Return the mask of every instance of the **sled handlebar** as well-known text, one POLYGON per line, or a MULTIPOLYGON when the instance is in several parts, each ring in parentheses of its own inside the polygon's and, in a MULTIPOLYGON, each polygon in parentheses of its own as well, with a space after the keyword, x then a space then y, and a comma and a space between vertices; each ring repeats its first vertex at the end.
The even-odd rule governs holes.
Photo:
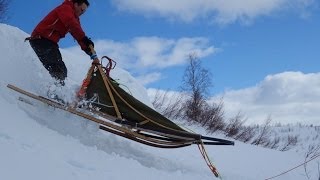
POLYGON ((107 56, 103 56, 101 59, 101 64, 102 66, 106 71, 107 76, 109 76, 111 70, 115 68, 116 64, 116 61, 115 61, 107 56), (108 60, 108 64, 105 66, 102 65, 102 61, 104 58, 108 60))
POLYGON ((94 64, 98 64, 102 66, 106 71, 106 74, 109 76, 110 71, 115 68, 116 64, 117 64, 116 61, 115 61, 107 56, 104 56, 100 59, 102 60, 99 60, 96 54, 96 51, 95 51, 93 46, 91 45, 89 45, 89 48, 91 52, 92 56, 96 57, 92 60, 94 60, 93 63, 94 64), (104 67, 102 64, 102 61, 104 58, 108 60, 108 64, 104 67), (100 61, 100 63, 95 62, 96 60, 96 59, 100 61))

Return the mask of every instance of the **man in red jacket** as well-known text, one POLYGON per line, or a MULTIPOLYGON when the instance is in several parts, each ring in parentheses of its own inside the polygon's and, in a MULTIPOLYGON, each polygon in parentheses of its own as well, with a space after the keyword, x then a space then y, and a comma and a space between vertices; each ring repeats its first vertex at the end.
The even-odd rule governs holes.
POLYGON ((67 69, 62 59, 61 52, 60 54, 58 43, 60 39, 65 37, 65 35, 69 32, 79 44, 82 50, 90 56, 94 63, 99 63, 99 61, 96 54, 92 54, 90 46, 94 47, 94 43, 85 34, 81 26, 79 18, 87 9, 89 6, 88 0, 65 0, 63 3, 54 9, 36 26, 31 35, 32 36, 26 39, 29 40, 31 46, 34 50, 37 55, 45 68, 49 71, 50 75, 57 80, 59 84, 64 85, 64 81, 67 76, 67 69))

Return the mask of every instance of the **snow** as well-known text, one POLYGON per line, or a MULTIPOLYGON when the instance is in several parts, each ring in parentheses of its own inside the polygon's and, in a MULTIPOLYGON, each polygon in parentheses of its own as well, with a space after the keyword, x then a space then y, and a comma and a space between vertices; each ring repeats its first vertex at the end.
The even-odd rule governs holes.
MULTIPOLYGON (((29 45, 24 39, 28 34, 15 27, 0 23, 0 48, 1 56, 0 77, 0 112, 1 116, 0 137, 0 179, 11 180, 32 179, 37 180, 44 179, 49 180, 66 179, 71 180, 106 179, 119 180, 128 179, 175 180, 179 179, 190 180, 207 180, 215 179, 202 158, 197 146, 193 146, 176 149, 160 149, 146 146, 99 130, 97 124, 60 110, 35 102, 33 107, 16 99, 20 96, 6 87, 8 83, 13 84, 24 89, 44 96, 52 81, 47 71, 45 70, 29 45)), ((251 180, 264 179, 278 174, 304 161, 303 150, 282 152, 237 142, 235 146, 205 146, 211 160, 217 167, 224 180, 251 180)), ((70 54, 67 49, 62 49, 62 54, 69 73, 66 86, 62 91, 65 98, 71 101, 74 93, 80 85, 90 66, 90 60, 83 54, 70 54)), ((129 89, 132 94, 142 101, 151 106, 146 94, 146 90, 125 70, 118 68, 112 71, 111 76, 117 79, 129 89)), ((297 180, 306 179, 303 167, 277 178, 285 180, 297 180)), ((311 179, 319 176, 316 164, 319 160, 308 164, 311 179)), ((196 128, 195 132, 203 132, 203 130, 196 128)), ((217 137, 226 138, 222 135, 216 134, 217 137)))

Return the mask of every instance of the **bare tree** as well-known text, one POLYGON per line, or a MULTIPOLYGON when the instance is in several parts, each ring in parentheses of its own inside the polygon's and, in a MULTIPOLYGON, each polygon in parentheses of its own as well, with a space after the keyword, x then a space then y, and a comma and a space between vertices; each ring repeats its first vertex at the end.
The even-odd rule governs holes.
POLYGON ((271 120, 272 122, 271 116, 267 116, 269 117, 265 120, 265 122, 262 126, 262 128, 259 133, 258 137, 252 142, 252 144, 257 145, 263 145, 269 143, 270 139, 269 139, 271 128, 270 130, 270 126, 271 120))
POLYGON ((245 143, 247 143, 254 138, 257 132, 256 133, 256 128, 255 128, 251 126, 242 126, 239 134, 234 137, 234 139, 241 141, 245 143))
POLYGON ((0 0, 0 22, 2 23, 6 20, 7 16, 8 7, 9 3, 9 0, 0 0))
POLYGON ((190 96, 187 101, 185 105, 185 112, 186 116, 189 121, 193 121, 200 122, 201 120, 201 113, 203 109, 203 107, 207 105, 205 100, 208 95, 210 87, 212 87, 212 83, 211 74, 207 69, 202 68, 200 60, 197 58, 196 54, 190 54, 189 57, 189 65, 186 69, 183 77, 181 89, 189 94, 190 96))
MULTIPOLYGON (((308 159, 311 159, 319 155, 320 153, 320 145, 309 145, 308 150, 305 156, 305 162, 307 162, 308 159)), ((304 168, 305 174, 308 180, 309 178, 310 180, 310 175, 307 167, 307 163, 305 163, 304 163, 304 168)), ((318 177, 319 180, 320 180, 320 173, 319 166, 319 162, 317 162, 318 166, 319 179, 318 177)))
POLYGON ((268 148, 273 149, 277 149, 279 147, 280 139, 281 141, 280 137, 274 137, 273 141, 271 142, 270 143, 268 147, 268 148))
POLYGON ((291 149, 292 147, 296 146, 296 145, 298 142, 298 135, 294 136, 290 135, 288 135, 287 140, 286 142, 280 150, 281 151, 287 151, 291 149))
POLYGON ((238 114, 234 117, 230 118, 228 123, 225 129, 226 135, 229 137, 236 137, 241 132, 242 128, 243 127, 245 122, 244 117, 241 113, 242 112, 238 112, 238 114))
POLYGON ((183 95, 180 93, 175 94, 173 98, 172 96, 174 95, 170 95, 169 96, 168 91, 161 92, 158 90, 157 90, 155 95, 153 98, 152 103, 155 109, 156 109, 163 115, 168 118, 178 119, 183 116, 183 111, 182 104, 184 104, 183 101, 183 95))
POLYGON ((163 107, 166 99, 167 93, 168 92, 162 93, 158 90, 160 89, 158 89, 153 97, 152 102, 153 107, 158 110, 162 110, 163 107))
POLYGON ((218 130, 219 130, 223 131, 226 125, 224 121, 223 101, 221 99, 220 103, 205 104, 205 105, 202 110, 201 115, 201 119, 200 124, 204 127, 206 127, 206 129, 209 133, 213 133, 218 130))

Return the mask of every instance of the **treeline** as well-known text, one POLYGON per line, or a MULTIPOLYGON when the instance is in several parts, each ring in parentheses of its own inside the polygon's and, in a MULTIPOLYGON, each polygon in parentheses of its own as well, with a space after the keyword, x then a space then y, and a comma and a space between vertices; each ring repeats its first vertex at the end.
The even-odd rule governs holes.
POLYGON ((156 93, 152 102, 155 108, 162 114, 170 119, 183 120, 190 124, 194 124, 199 125, 204 128, 207 132, 211 134, 216 132, 225 134, 226 136, 239 141, 282 151, 286 151, 297 145, 298 141, 298 135, 287 135, 286 138, 281 137, 272 132, 271 123, 272 120, 270 116, 266 118, 265 122, 261 125, 245 125, 246 119, 244 115, 240 112, 234 117, 226 119, 224 113, 223 98, 218 102, 209 101, 210 96, 209 91, 212 86, 212 74, 207 69, 203 68, 199 59, 193 54, 188 57, 189 63, 185 70, 180 88, 180 92, 171 95, 170 92, 160 91, 156 93))

